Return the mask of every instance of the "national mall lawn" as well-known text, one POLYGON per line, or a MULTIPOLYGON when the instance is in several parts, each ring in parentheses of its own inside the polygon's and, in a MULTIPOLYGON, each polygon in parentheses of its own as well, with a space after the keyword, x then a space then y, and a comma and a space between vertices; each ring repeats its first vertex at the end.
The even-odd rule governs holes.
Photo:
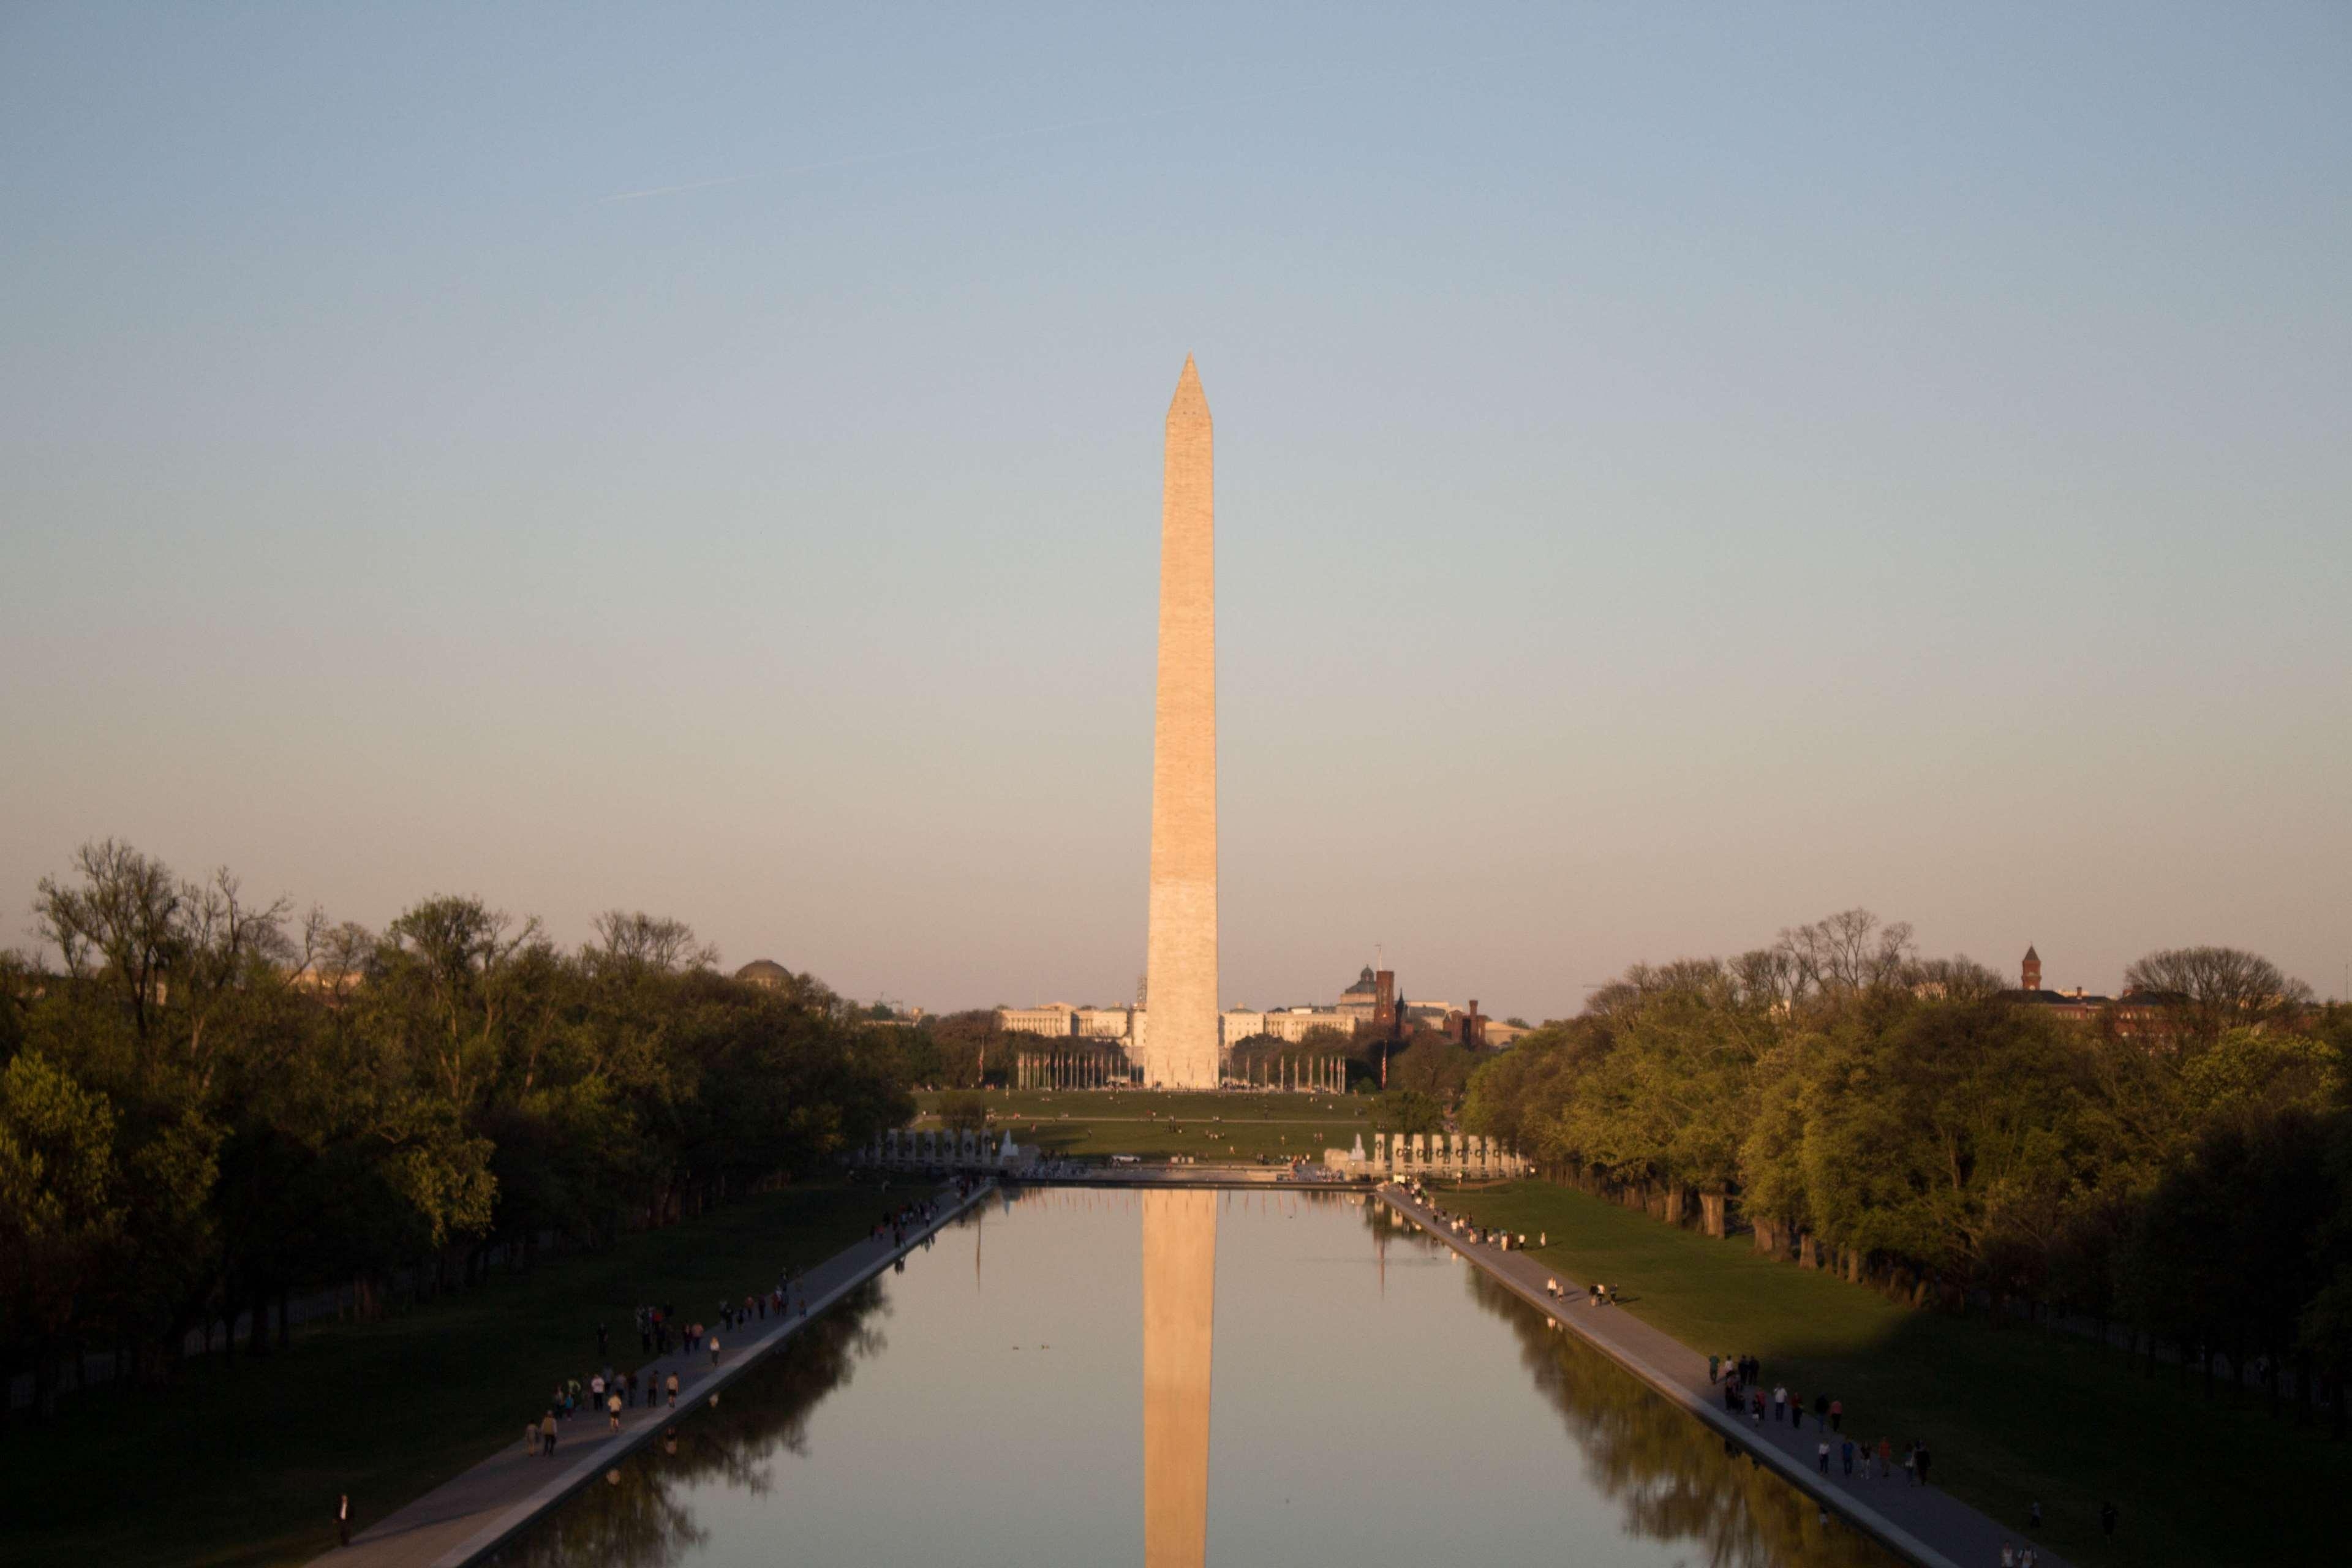
POLYGON ((813 1265, 860 1238, 901 1192, 827 1183, 757 1194, 669 1228, 628 1236, 604 1252, 549 1255, 519 1274, 494 1269, 488 1282, 366 1324, 325 1322, 297 1328, 291 1349, 258 1359, 193 1356, 171 1386, 158 1392, 98 1386, 65 1399, 55 1423, 37 1426, 18 1411, 0 1446, 6 1506, 0 1517, 0 1558, 8 1563, 215 1565, 301 1563, 331 1548, 337 1495, 352 1494, 356 1529, 377 1520, 509 1444, 519 1444, 522 1424, 543 1414, 557 1383, 597 1371, 596 1326, 609 1329, 609 1363, 624 1372, 642 1363, 632 1311, 645 1300, 674 1304, 683 1318, 710 1320, 719 1300, 772 1287, 782 1267, 813 1265))
POLYGON ((1579 1285, 1611 1284, 1621 1297, 1625 1310, 1701 1352, 1760 1356, 1766 1384, 1843 1400, 1846 1432, 1860 1440, 1928 1443, 1937 1483, 2026 1536, 2029 1504, 2043 1503, 2042 1542, 2084 1564, 2304 1563, 2351 1560, 2343 1506, 2352 1484, 2352 1445, 2328 1442, 2324 1426, 2272 1418, 2259 1391, 2219 1389, 2209 1404, 2199 1373, 2163 1363, 2152 1379, 2120 1350, 2075 1334, 1905 1308, 1870 1289, 1757 1254, 1746 1237, 1717 1241, 1568 1187, 1535 1182, 1438 1189, 1437 1202, 1484 1225, 1549 1238, 1535 1254, 1579 1285), (2123 1510, 2115 1546, 2101 1541, 2096 1512, 2103 1498, 2123 1510))
MULTIPOLYGON (((1371 1130, 1370 1097, 1297 1092, 1174 1092, 1094 1089, 986 1092, 992 1141, 1009 1131, 1018 1144, 1036 1144, 1045 1155, 1105 1156, 1119 1152, 1154 1160, 1184 1153, 1202 1161, 1277 1161, 1302 1156, 1319 1164, 1325 1147, 1350 1148, 1360 1133, 1370 1146, 1371 1130)), ((940 1094, 919 1094, 919 1129, 936 1128, 940 1094)))

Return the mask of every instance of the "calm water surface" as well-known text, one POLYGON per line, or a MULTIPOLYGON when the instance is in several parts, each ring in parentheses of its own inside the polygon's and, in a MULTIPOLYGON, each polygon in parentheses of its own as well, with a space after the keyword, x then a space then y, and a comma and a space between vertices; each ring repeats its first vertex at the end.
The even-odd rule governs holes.
POLYGON ((546 1520, 503 1558, 530 1565, 953 1564, 957 1568, 1297 1563, 1821 1564, 1883 1568, 1898 1561, 1841 1529, 1822 1527, 1813 1506, 1447 1250, 1351 1195, 1043 1191, 992 1202, 824 1319, 653 1446, 546 1520))

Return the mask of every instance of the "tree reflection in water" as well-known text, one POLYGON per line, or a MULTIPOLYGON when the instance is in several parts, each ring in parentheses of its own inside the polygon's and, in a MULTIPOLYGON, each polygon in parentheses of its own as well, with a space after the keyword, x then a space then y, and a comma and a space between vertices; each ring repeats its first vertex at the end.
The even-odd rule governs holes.
POLYGON ((877 1279, 860 1286, 719 1393, 716 1405, 706 1399, 677 1411, 666 1437, 653 1441, 554 1510, 491 1561, 536 1568, 593 1564, 600 1568, 667 1568, 707 1542, 707 1536, 677 1493, 687 1488, 716 1483, 756 1496, 772 1488, 768 1461, 778 1452, 803 1453, 808 1415, 826 1395, 849 1382, 855 1362, 880 1353, 885 1337, 867 1322, 884 1304, 877 1279))
MULTIPOLYGON (((1467 1268, 1470 1298, 1512 1329, 1529 1375, 1580 1452, 1593 1491, 1620 1511, 1618 1526, 1628 1537, 1658 1542, 1713 1568, 1895 1568, 1900 1560, 1844 1525, 1822 1525, 1814 1501, 1738 1452, 1727 1453, 1722 1438, 1478 1268, 1467 1268)), ((710 1532, 697 1522, 694 1493, 711 1485, 759 1496, 772 1491, 777 1454, 803 1452, 808 1419, 823 1398, 849 1381, 856 1363, 883 1351, 877 1320, 889 1310, 877 1281, 858 1289, 722 1392, 720 1404, 680 1410, 670 1425, 675 1444, 656 1440, 542 1520, 496 1560, 530 1568, 670 1568, 712 1545, 710 1532)), ((1382 1204, 1361 1204, 1376 1252, 1398 1246, 1435 1251, 1444 1246, 1416 1230, 1397 1226, 1382 1204)))
POLYGON ((1819 1504, 1750 1459, 1744 1449, 1727 1453, 1725 1440, 1694 1415, 1676 1409, 1633 1375, 1477 1268, 1466 1268, 1473 1300, 1512 1327, 1536 1385, 1559 1413, 1566 1431, 1584 1455, 1588 1475, 1597 1491, 1622 1505, 1627 1532, 1671 1543, 1692 1542, 1715 1568, 1772 1568, 1798 1564, 1846 1568, 1895 1568, 1901 1560, 1842 1522, 1821 1523, 1819 1504))

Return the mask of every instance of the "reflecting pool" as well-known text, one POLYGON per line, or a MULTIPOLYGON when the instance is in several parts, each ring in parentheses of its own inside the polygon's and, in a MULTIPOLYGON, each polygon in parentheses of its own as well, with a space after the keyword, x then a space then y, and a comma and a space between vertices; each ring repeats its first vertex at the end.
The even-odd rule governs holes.
POLYGON ((1813 1505, 1447 1249, 1353 1194, 1039 1189, 991 1201, 824 1319, 505 1551, 502 1561, 532 1565, 956 1564, 956 1568, 1371 1563, 1891 1566, 1899 1560, 1819 1515, 1813 1505))

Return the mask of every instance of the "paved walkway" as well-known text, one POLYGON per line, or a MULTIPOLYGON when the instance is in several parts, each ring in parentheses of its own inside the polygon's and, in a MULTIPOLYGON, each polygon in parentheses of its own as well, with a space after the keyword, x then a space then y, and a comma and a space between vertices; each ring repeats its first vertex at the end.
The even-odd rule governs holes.
POLYGON ((1398 1186, 1388 1185, 1380 1194, 1389 1205, 1536 1307, 1600 1349, 1660 1393, 1755 1454, 1796 1487, 1901 1554, 1928 1568, 1997 1568, 2002 1544, 2037 1545, 2041 1568, 2068 1568, 2067 1561, 1933 1486, 1916 1486, 1901 1476, 1868 1480, 1843 1476, 1837 1451, 1839 1436, 1809 1424, 1800 1431, 1767 1419, 1759 1427, 1724 1410, 1721 1389, 1708 1381, 1706 1357, 1619 1308, 1592 1308, 1586 1303, 1586 1285, 1525 1254, 1472 1242, 1450 1231, 1427 1205, 1415 1201, 1398 1186), (1832 1440, 1832 1476, 1817 1473, 1817 1445, 1825 1436, 1832 1440), (1555 1301, 1543 1287, 1556 1278, 1566 1294, 1555 1301))
MULTIPOLYGON (((622 1431, 612 1433, 606 1416, 582 1412, 562 1423, 554 1459, 525 1456, 519 1430, 502 1451, 354 1536, 351 1549, 334 1549, 314 1561, 314 1568, 463 1568, 619 1461, 856 1288, 923 1243, 924 1239, 993 1190, 993 1183, 982 1181, 961 1201, 948 1187, 939 1191, 940 1215, 894 1246, 886 1238, 862 1240, 803 1273, 793 1283, 806 1302, 805 1314, 715 1330, 722 1342, 720 1365, 712 1367, 707 1349, 656 1358, 636 1369, 663 1381, 674 1371, 679 1378, 679 1406, 624 1407, 622 1431)), ((877 1212, 892 1201, 877 1194, 877 1212)), ((526 1400, 517 1409, 541 1410, 526 1400)))

